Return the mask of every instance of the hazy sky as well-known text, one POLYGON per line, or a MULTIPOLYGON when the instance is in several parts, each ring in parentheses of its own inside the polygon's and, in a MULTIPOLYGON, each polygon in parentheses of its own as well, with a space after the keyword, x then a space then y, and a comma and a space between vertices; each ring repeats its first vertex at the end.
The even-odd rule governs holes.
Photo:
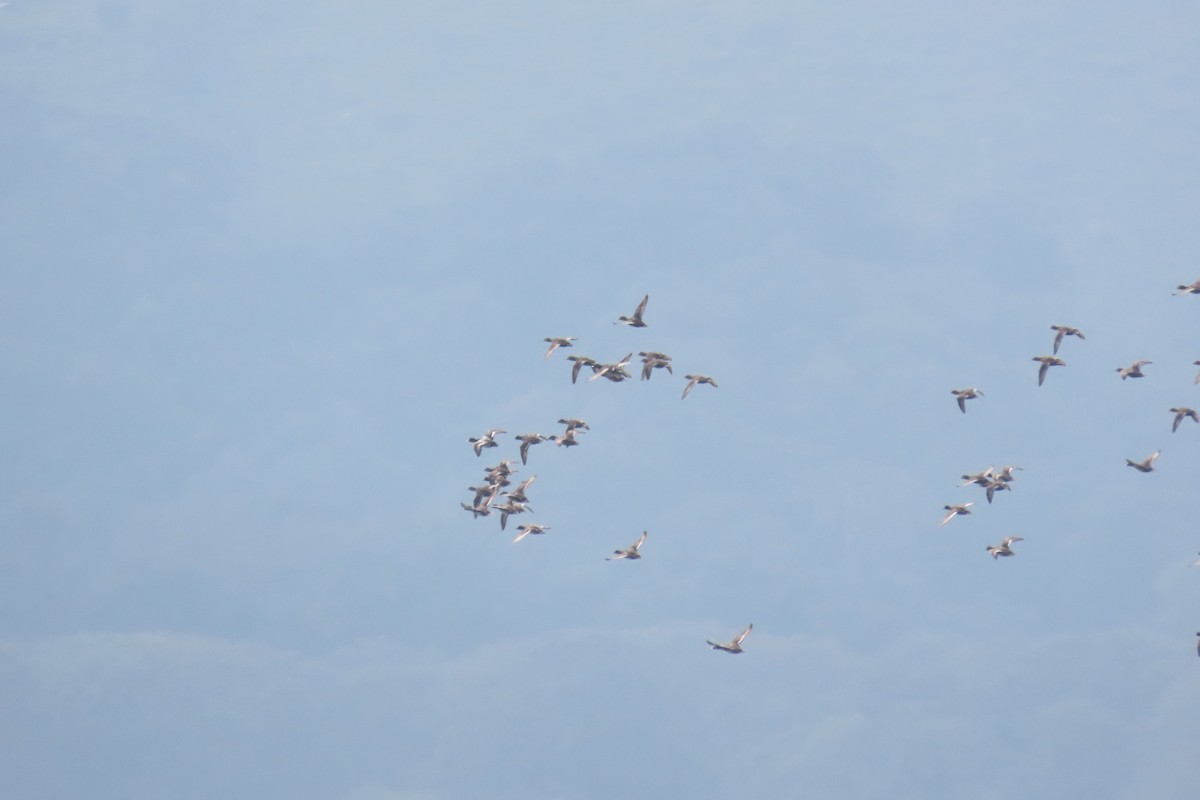
POLYGON ((1172 434, 1171 406, 1200 407, 1200 297, 1170 293, 1199 277, 1200 7, 1190 3, 582 2, 250 2, 11 0, 0 13, 0 606, 0 795, 28 800, 287 797, 296 800, 607 800, 614 798, 1194 799, 1200 738, 1200 575, 1196 515, 1200 427, 1188 419, 1172 434), (591 423, 578 448, 537 445, 514 480, 534 475, 530 514, 500 525, 461 510, 486 467, 517 454, 516 433, 557 433, 568 415, 591 423), (570 381, 569 353, 610 361, 647 348, 674 355, 675 373, 621 383, 570 381), (958 477, 993 464, 1025 468, 992 505, 958 477), (1039 389, 1034 356, 1050 353, 1053 323, 1082 328, 1039 389), (509 432, 479 459, 465 440, 495 426, 509 432), (612 325, 649 293, 644 330, 612 325), (649 530, 640 562, 604 560, 649 530), (708 649, 755 623, 738 657, 708 649), (975 513, 939 528, 943 504, 969 501, 975 513), (984 548, 1012 534, 1018 557, 993 561, 984 548), (518 522, 549 524, 549 533, 511 544, 518 522), (543 359, 548 336, 578 336, 575 347, 543 359), (1149 359, 1144 380, 1119 380, 1116 368, 1149 359), (681 401, 684 373, 716 377, 681 401), (961 415, 950 389, 983 388, 961 415), (1155 472, 1124 466, 1162 449, 1155 472))

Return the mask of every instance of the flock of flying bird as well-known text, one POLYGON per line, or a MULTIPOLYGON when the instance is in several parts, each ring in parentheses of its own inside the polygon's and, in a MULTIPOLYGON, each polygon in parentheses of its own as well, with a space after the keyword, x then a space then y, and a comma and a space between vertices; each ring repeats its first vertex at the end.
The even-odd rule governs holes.
MULTIPOLYGON (((485 482, 467 488, 474 494, 471 504, 460 504, 476 518, 499 511, 501 528, 505 529, 509 516, 532 511, 526 491, 536 479, 536 475, 527 478, 510 491, 501 491, 510 486, 515 460, 505 459, 493 467, 485 468, 485 482)), ((526 466, 531 446, 552 440, 559 448, 579 445, 576 436, 590 429, 584 420, 562 417, 558 422, 566 427, 560 435, 533 433, 516 435, 521 464, 526 466)), ((605 363, 584 355, 571 355, 566 359, 572 362, 571 379, 575 384, 583 367, 593 370, 588 383, 603 378, 613 382, 629 380, 632 376, 626 369, 634 356, 631 352, 617 362, 605 363)), ((984 488, 989 505, 997 492, 1010 491, 1019 466, 1009 465, 996 470, 991 466, 979 473, 963 474, 961 486, 977 485, 984 488)), ((1042 386, 1051 367, 1067 365, 1057 354, 1066 337, 1087 338, 1080 329, 1063 325, 1053 325, 1049 328, 1055 332, 1051 355, 1036 356, 1031 360, 1039 362, 1038 387, 1042 386)), ((656 351, 641 351, 641 380, 649 380, 657 368, 673 374, 672 357, 656 351)), ((500 447, 497 437, 508 432, 495 427, 467 440, 479 457, 485 449, 500 447)), ((638 560, 649 533, 644 531, 628 548, 614 550, 607 560, 638 560)), ((728 643, 706 641, 713 649, 734 654, 743 653, 742 643, 754 628, 750 623, 728 643)), ((1024 540, 1022 536, 1012 535, 985 549, 994 559, 1016 556, 1012 544, 1024 540)), ((649 298, 646 294, 631 316, 621 316, 613 323, 634 328, 648 327, 643 318, 649 298)), ((967 412, 967 401, 985 396, 979 388, 951 389, 961 413, 967 412)), ((1200 413, 1188 407, 1179 406, 1169 409, 1173 415, 1172 432, 1177 431, 1182 421, 1189 418, 1200 424, 1200 413)), ((1146 377, 1142 368, 1154 362, 1139 360, 1116 370, 1122 380, 1146 377)), ((969 515, 974 502, 945 505, 941 527, 959 515, 969 515)), ((684 399, 699 384, 718 386, 711 376, 688 373, 682 395, 684 399)), ((548 359, 559 349, 573 347, 576 337, 548 337, 543 340, 549 345, 544 357, 548 359)), ((1144 473, 1152 472, 1162 450, 1157 450, 1141 461, 1126 459, 1126 465, 1144 473)), ((517 526, 516 543, 530 535, 541 535, 551 529, 549 525, 530 523, 517 526)), ((1175 294, 1200 294, 1199 279, 1191 284, 1178 286, 1175 294)), ((1200 632, 1197 632, 1197 652, 1200 656, 1200 632)), ((1200 385, 1200 373, 1193 381, 1200 385)))
MULTIPOLYGON (((962 475, 963 482, 960 486, 978 485, 985 489, 988 503, 992 502, 996 492, 1010 490, 1014 478, 1013 471, 1023 468, 1015 466, 1005 466, 997 472, 992 465, 982 472, 962 475)), ((1062 325, 1051 325, 1050 329, 1055 331, 1051 355, 1034 356, 1031 360, 1039 362, 1038 387, 1042 386, 1050 367, 1066 366, 1066 362, 1057 356, 1064 339, 1070 335, 1085 341, 1085 335, 1078 328, 1062 325)), ((986 546, 987 553, 995 559, 1016 556, 1012 544, 1024 540, 1021 535, 1006 536, 999 544, 986 546)), ((1172 433, 1177 432, 1181 423, 1188 418, 1200 424, 1200 412, 1186 406, 1178 406, 1168 409, 1173 414, 1172 433)), ((1115 369, 1122 380, 1146 377, 1141 368, 1154 363, 1148 360, 1138 360, 1125 367, 1115 369)), ((985 396, 979 388, 951 389, 961 412, 965 414, 967 401, 985 396)), ((1157 450, 1140 461, 1126 458, 1126 465, 1142 473, 1152 472, 1162 450, 1157 450)), ((957 516, 970 514, 974 502, 944 505, 946 513, 940 521, 941 527, 957 516)), ((1178 286, 1174 294, 1200 294, 1200 278, 1191 284, 1178 286)), ((1200 655, 1200 632, 1197 632, 1197 654, 1200 655)), ((1200 372, 1192 382, 1200 385, 1200 372)), ((1200 367, 1200 359, 1192 363, 1200 367)), ((1200 560, 1191 565, 1200 567, 1200 560)))
MULTIPOLYGON (((474 494, 471 503, 459 504, 475 518, 490 516, 494 512, 499 512, 501 529, 505 530, 509 516, 532 512, 526 492, 536 479, 536 475, 530 476, 511 490, 514 459, 502 459, 500 463, 484 469, 484 481, 467 489, 474 494)), ((519 434, 513 438, 520 442, 519 453, 521 464, 527 466, 530 447, 551 440, 559 447, 578 446, 577 436, 591 430, 584 420, 573 418, 560 418, 558 422, 566 427, 560 435, 545 435, 538 433, 519 434)), ((632 351, 617 362, 605 363, 584 355, 571 355, 566 358, 572 363, 571 380, 575 384, 583 367, 589 367, 593 371, 588 383, 603 378, 613 382, 621 382, 633 378, 626 368, 634 358, 632 351)), ((657 368, 673 374, 672 357, 662 352, 647 350, 638 353, 642 360, 641 380, 649 380, 657 368)), ((497 438, 507 433, 505 429, 491 428, 479 436, 467 439, 478 458, 485 449, 500 447, 497 438)), ((649 533, 644 531, 628 548, 614 550, 605 560, 638 560, 649 533)), ((613 323, 639 329, 648 327, 643 317, 650 297, 646 294, 631 316, 621 316, 613 323)), ((754 627, 750 624, 728 643, 706 642, 715 650, 736 654, 743 652, 741 644, 754 627)), ((681 399, 686 398, 697 385, 708 385, 717 388, 718 384, 711 376, 700 374, 687 374, 681 399)), ((551 529, 550 525, 530 523, 517 526, 514 544, 529 536, 544 534, 551 529)), ((549 345, 543 358, 548 359, 560 349, 573 347, 577 337, 548 337, 543 340, 549 345)))

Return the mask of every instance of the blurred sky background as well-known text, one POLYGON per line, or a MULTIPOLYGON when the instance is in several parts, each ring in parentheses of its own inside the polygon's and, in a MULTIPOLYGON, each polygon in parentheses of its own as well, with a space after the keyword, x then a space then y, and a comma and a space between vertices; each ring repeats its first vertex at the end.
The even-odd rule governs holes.
POLYGON ((361 800, 708 798, 1194 798, 1200 741, 1199 570, 1200 425, 1171 430, 1170 406, 1200 407, 1200 297, 1170 294, 1198 277, 1200 6, 1182 2, 509 2, 13 0, 0 10, 0 606, 0 795, 25 800, 223 797, 361 800), (474 520, 458 506, 489 465, 516 455, 515 433, 556 433, 564 415, 591 423, 578 448, 535 447, 515 479, 538 475, 525 518, 474 520), (674 355, 674 377, 570 383, 569 353, 610 361, 647 348, 674 355), (1025 468, 992 505, 957 477, 992 464, 1025 468), (1040 389, 1033 356, 1050 353, 1053 323, 1081 327, 1040 389), (492 426, 510 433, 478 459, 465 440, 492 426), (648 292, 647 329, 612 325, 648 292), (604 561, 648 529, 641 562, 604 561), (939 528, 943 504, 970 500, 975 513, 939 528), (515 522, 550 524, 549 534, 511 544, 515 522), (741 656, 710 651, 752 621, 741 656), (984 548, 1017 534, 1016 558, 993 561, 984 548), (575 348, 543 359, 548 336, 578 336, 575 348), (1143 380, 1120 381, 1115 368, 1151 359, 1143 380), (718 379, 679 399, 688 371, 718 379), (961 415, 950 389, 983 388, 961 415), (1162 448, 1155 473, 1124 466, 1162 448))

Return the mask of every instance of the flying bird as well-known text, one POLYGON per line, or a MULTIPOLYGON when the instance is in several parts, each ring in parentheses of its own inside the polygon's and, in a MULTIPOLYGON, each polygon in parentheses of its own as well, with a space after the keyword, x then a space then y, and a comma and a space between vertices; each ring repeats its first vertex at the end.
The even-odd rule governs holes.
POLYGON ((590 430, 589 425, 583 420, 576 418, 561 418, 557 422, 566 426, 568 430, 573 430, 579 428, 586 430, 590 430))
POLYGON ((469 438, 467 441, 473 445, 473 448, 477 456, 481 455, 482 449, 487 448, 500 446, 494 440, 494 436, 507 432, 501 429, 489 429, 480 437, 469 438))
POLYGON ((1000 468, 1000 472, 995 475, 997 479, 1006 483, 1013 481, 1016 477, 1012 474, 1014 470, 1023 470, 1023 467, 1011 465, 1000 468))
POLYGON ((614 324, 622 324, 637 328, 648 327, 642 318, 648 302, 648 293, 638 305, 632 316, 620 316, 614 324))
POLYGON ((1188 293, 1195 294, 1200 294, 1200 278, 1191 284, 1187 285, 1179 285, 1176 291, 1172 293, 1176 295, 1188 293))
POLYGON ((487 506, 469 506, 464 503, 460 503, 462 508, 473 513, 473 518, 477 518, 480 516, 486 516, 491 513, 491 509, 487 506))
POLYGON ((597 361, 587 356, 579 356, 573 355, 566 358, 573 362, 572 371, 572 383, 574 384, 577 380, 578 375, 582 366, 590 366, 595 370, 599 365, 597 361))
POLYGON ((643 367, 641 375, 641 380, 648 380, 651 376, 653 370, 657 368, 665 368, 668 372, 673 374, 673 370, 670 361, 657 358, 643 357, 643 367))
POLYGON ((967 515, 971 513, 970 508, 974 503, 970 502, 957 505, 945 505, 944 507, 948 512, 940 522, 939 527, 946 525, 951 519, 958 515, 967 515))
POLYGON ((699 384, 708 384, 718 389, 718 383, 711 377, 702 375, 685 375, 688 382, 683 391, 681 399, 687 397, 692 388, 699 384))
POLYGON ((614 364, 601 364, 593 365, 594 374, 589 380, 589 382, 596 380, 601 377, 614 381, 619 382, 630 377, 629 373, 625 371, 624 367, 628 365, 632 357, 632 352, 630 352, 618 362, 614 364))
POLYGON ((519 531, 518 535, 514 538, 513 543, 517 543, 528 535, 538 535, 543 534, 550 529, 549 525, 532 524, 518 526, 517 530, 519 531))
POLYGON ((547 437, 549 441, 554 441, 557 447, 566 447, 576 446, 579 444, 575 438, 576 428, 569 428, 564 434, 547 437))
POLYGON ((509 499, 505 504, 498 504, 493 508, 501 512, 501 530, 505 529, 509 515, 522 513, 533 510, 526 505, 527 504, 509 499))
POLYGON ((741 644, 753 628, 753 624, 750 624, 729 643, 723 644, 716 643, 710 640, 705 641, 715 650, 719 650, 734 654, 738 654, 743 652, 741 644))
POLYGON ((1122 380, 1129 378, 1141 378, 1145 376, 1140 367, 1153 363, 1153 362, 1145 360, 1138 360, 1128 367, 1120 368, 1116 370, 1120 375, 1122 380))
POLYGON ((1140 472, 1147 473, 1152 472, 1154 468, 1153 464, 1161 454, 1161 450, 1157 450, 1144 460, 1140 462, 1135 462, 1126 458, 1127 466, 1134 468, 1140 472))
POLYGON ((526 489, 536 480, 537 476, 533 475, 520 483, 514 491, 503 493, 511 501, 527 504, 529 501, 526 495, 526 489))
POLYGON ((486 507, 491 505, 502 486, 498 483, 488 483, 478 486, 467 486, 468 491, 474 492, 474 496, 472 507, 486 507))
POLYGON ((1011 486, 1009 482, 998 479, 994 479, 983 485, 986 491, 986 497, 989 504, 992 503, 994 495, 996 491, 1011 491, 1011 486))
POLYGON ((1052 366, 1065 366, 1066 362, 1061 359, 1054 356, 1039 356, 1032 359, 1041 363, 1038 374, 1038 382, 1039 388, 1043 383, 1048 369, 1052 366))
POLYGON ((1175 414, 1172 429, 1173 432, 1177 431, 1180 424, 1185 417, 1189 417, 1195 422, 1200 423, 1200 415, 1193 409, 1185 407, 1170 408, 1170 411, 1175 414))
POLYGON ((1023 537, 1017 536, 1011 536, 1003 539, 1001 545, 987 546, 987 552, 994 558, 1015 556, 1016 554, 1011 548, 1012 544, 1017 541, 1023 541, 1023 537))
POLYGON ((984 396, 982 391, 976 388, 966 388, 962 389, 951 390, 951 393, 956 396, 958 406, 964 414, 966 411, 966 400, 984 396))
POLYGON ((613 550, 614 554, 605 560, 616 560, 623 559, 636 560, 642 558, 640 554, 639 550, 646 540, 648 534, 647 530, 643 532, 637 541, 628 548, 624 550, 613 550))
POLYGON ((993 470, 993 466, 990 466, 980 473, 966 474, 960 476, 964 482, 958 485, 961 487, 976 484, 985 487, 994 480, 996 476, 993 470))
POLYGON ((521 461, 523 465, 527 464, 527 458, 529 446, 540 443, 548 439, 549 437, 536 433, 520 435, 514 437, 521 442, 520 451, 521 461))
POLYGON ((556 349, 561 348, 572 347, 572 343, 578 337, 548 337, 542 340, 551 344, 546 353, 544 358, 548 359, 556 349))
MULTIPOLYGON (((1200 373, 1198 373, 1194 380, 1194 383, 1196 383, 1200 384, 1200 373)), ((1193 362, 1194 365, 1196 365, 1200 366, 1200 360, 1198 360, 1193 362)))
POLYGON ((1053 353, 1056 355, 1065 336, 1075 336, 1083 340, 1086 338, 1082 332, 1076 328, 1068 326, 1053 325, 1049 327, 1057 332, 1053 344, 1053 353))

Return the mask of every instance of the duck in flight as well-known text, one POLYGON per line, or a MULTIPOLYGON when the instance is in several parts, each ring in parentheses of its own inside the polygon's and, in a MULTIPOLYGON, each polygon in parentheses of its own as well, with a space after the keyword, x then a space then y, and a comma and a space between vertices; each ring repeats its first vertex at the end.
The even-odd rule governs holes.
POLYGON ((636 560, 642 558, 639 551, 641 547, 646 541, 648 532, 644 530, 637 541, 628 548, 624 550, 614 550, 614 554, 605 560, 616 560, 623 559, 636 560))
POLYGON ((1143 378, 1144 374, 1141 369, 1144 365, 1152 364, 1153 362, 1145 360, 1138 360, 1128 367, 1120 368, 1116 370, 1120 375, 1122 380, 1129 378, 1143 378))
POLYGON ((718 650, 734 654, 739 654, 743 652, 741 644, 753 629, 753 624, 750 624, 729 643, 722 644, 707 640, 706 641, 714 650, 718 650))
POLYGON ((1010 548, 1014 542, 1023 541, 1023 537, 1017 536, 1010 536, 1003 539, 1001 544, 987 547, 987 552, 995 559, 1002 557, 1011 557, 1017 554, 1010 548))
POLYGON ((1075 336, 1083 340, 1086 338, 1082 332, 1076 328, 1068 326, 1053 325, 1049 327, 1057 332, 1053 344, 1053 353, 1056 355, 1065 336, 1075 336))
POLYGON ((1038 374, 1038 387, 1042 386, 1048 370, 1052 366, 1065 366, 1066 362, 1058 357, 1052 356, 1039 356, 1032 359, 1041 363, 1038 374))
POLYGON ((1176 431, 1184 418, 1190 417, 1195 422, 1200 423, 1200 415, 1193 409, 1185 407, 1170 408, 1170 411, 1175 414, 1172 431, 1176 431))
POLYGON ((1154 463, 1161 454, 1161 450, 1157 450, 1141 462, 1135 462, 1126 458, 1126 465, 1133 468, 1140 472, 1147 473, 1154 471, 1154 463))
POLYGON ((973 388, 960 389, 952 390, 951 393, 956 396, 958 406, 964 414, 966 411, 966 400, 978 397, 983 397, 984 395, 981 389, 973 388))
POLYGON ((948 512, 940 522, 939 527, 946 525, 951 519, 958 515, 967 515, 971 513, 970 508, 974 503, 970 502, 956 505, 945 505, 944 507, 948 512))
POLYGON ((642 320, 648 301, 648 293, 638 305, 632 316, 620 316, 614 324, 622 324, 638 328, 647 327, 646 323, 642 320))
POLYGON ((699 384, 708 384, 718 389, 718 383, 711 377, 703 375, 685 375, 688 382, 683 391, 681 399, 687 397, 692 388, 699 384))
POLYGON ((542 340, 551 344, 545 354, 544 358, 549 358, 555 350, 561 347, 571 347, 573 342, 578 337, 548 337, 542 340))

